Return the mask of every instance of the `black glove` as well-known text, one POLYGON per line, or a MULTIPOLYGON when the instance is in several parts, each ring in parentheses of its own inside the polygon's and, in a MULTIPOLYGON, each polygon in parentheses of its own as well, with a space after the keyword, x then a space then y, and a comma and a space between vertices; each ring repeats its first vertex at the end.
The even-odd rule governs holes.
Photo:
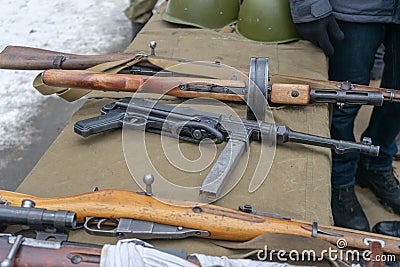
POLYGON ((334 49, 331 43, 330 39, 342 40, 344 37, 344 33, 340 29, 333 15, 329 15, 329 16, 321 19, 310 22, 303 23, 299 23, 295 24, 298 32, 303 38, 311 42, 315 45, 320 47, 324 52, 327 56, 332 56, 334 52, 334 49))

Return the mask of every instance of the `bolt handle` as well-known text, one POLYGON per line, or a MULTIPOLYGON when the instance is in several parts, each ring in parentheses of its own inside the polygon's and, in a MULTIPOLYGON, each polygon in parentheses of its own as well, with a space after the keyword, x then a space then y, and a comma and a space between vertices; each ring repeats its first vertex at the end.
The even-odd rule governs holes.
POLYGON ((152 185, 154 182, 154 176, 151 174, 145 174, 143 178, 143 182, 145 183, 146 187, 145 194, 149 196, 153 195, 152 190, 152 185))

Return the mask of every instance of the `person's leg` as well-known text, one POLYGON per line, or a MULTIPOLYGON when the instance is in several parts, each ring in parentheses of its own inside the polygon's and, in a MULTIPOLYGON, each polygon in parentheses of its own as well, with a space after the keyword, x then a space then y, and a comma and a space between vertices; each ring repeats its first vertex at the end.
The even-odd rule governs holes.
POLYGON ((393 158, 393 160, 400 161, 400 134, 398 134, 396 138, 397 152, 393 158))
POLYGON ((384 65, 383 59, 384 55, 384 46, 385 45, 381 44, 376 53, 375 56, 374 64, 370 74, 370 79, 373 80, 380 80, 382 77, 384 65))
MULTIPOLYGON (((351 23, 338 21, 340 27, 346 37, 341 41, 332 41, 335 51, 329 62, 329 79, 337 81, 348 81, 359 84, 369 84, 370 78, 370 72, 374 62, 374 57, 377 49, 383 40, 384 34, 384 26, 381 24, 369 24, 351 23)), ((337 154, 332 152, 332 175, 331 179, 332 187, 332 195, 331 204, 334 221, 337 226, 352 228, 362 230, 369 231, 369 225, 365 215, 354 193, 354 179, 359 158, 359 153, 337 154)), ((331 133, 332 138, 351 141, 356 140, 353 133, 354 127, 354 121, 359 109, 358 106, 349 105, 340 109, 335 106, 333 107, 331 133)))
POLYGON ((140 31, 151 17, 152 15, 152 10, 156 4, 158 0, 130 0, 130 5, 125 11, 125 15, 131 20, 132 24, 132 41, 140 31))
MULTIPOLYGON (((374 144, 380 146, 380 152, 378 157, 371 157, 362 155, 360 159, 357 176, 357 182, 362 186, 367 186, 376 194, 380 201, 389 206, 396 213, 400 214, 400 191, 397 180, 393 174, 392 169, 392 160, 397 151, 396 138, 400 130, 400 103, 386 103, 381 107, 375 107, 372 114, 369 125, 362 136, 368 136, 372 138, 374 144)), ((384 44, 386 48, 386 53, 384 59, 385 67, 382 79, 381 87, 385 88, 400 89, 400 25, 392 24, 387 24, 384 44)))

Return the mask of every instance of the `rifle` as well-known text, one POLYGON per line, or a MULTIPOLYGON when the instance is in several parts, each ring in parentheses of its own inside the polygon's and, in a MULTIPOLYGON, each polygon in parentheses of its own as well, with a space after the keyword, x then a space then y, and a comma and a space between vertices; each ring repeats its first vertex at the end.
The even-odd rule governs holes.
MULTIPOLYGON (((170 76, 181 76, 194 75, 191 73, 185 73, 185 69, 178 73, 174 73, 164 69, 172 66, 184 63, 188 63, 209 68, 207 73, 215 73, 221 70, 222 66, 218 62, 210 64, 182 59, 168 58, 156 56, 153 45, 151 55, 136 51, 125 53, 119 53, 104 55, 79 55, 28 47, 16 46, 7 46, 0 54, 0 69, 42 70, 51 69, 79 70, 86 69, 93 66, 107 62, 139 58, 139 61, 134 65, 120 70, 119 73, 128 74, 170 76)), ((324 88, 314 89, 306 85, 295 85, 291 84, 286 86, 275 84, 263 94, 273 103, 280 104, 297 104, 302 105, 315 102, 336 103, 340 106, 347 103, 352 104, 360 104, 381 105, 383 100, 388 101, 400 101, 400 95, 398 91, 391 89, 380 88, 361 85, 351 84, 347 82, 343 83, 276 74, 271 74, 271 78, 278 78, 310 84, 319 84, 324 88), (292 92, 297 95, 292 97, 292 92), (380 92, 376 94, 369 92, 380 92), (324 89, 334 89, 330 91, 324 89)), ((243 97, 224 96, 230 101, 243 101, 243 97)), ((186 92, 181 92, 181 97, 185 97, 186 92)), ((201 93, 196 89, 193 93, 201 93)), ((240 70, 244 73, 248 72, 245 70, 240 70)), ((194 94, 189 94, 192 98, 194 94)), ((210 92, 213 92, 212 87, 210 92)))
MULTIPOLYGON (((160 262, 167 257, 176 261, 190 262, 189 266, 200 266, 199 260, 193 255, 187 255, 186 250, 181 250, 169 248, 164 248, 154 247, 138 239, 122 240, 118 241, 117 245, 105 245, 104 247, 99 245, 74 242, 61 241, 54 241, 40 240, 24 237, 21 235, 14 236, 10 234, 0 234, 0 266, 5 267, 25 267, 52 266, 56 267, 61 266, 100 266, 100 262, 106 262, 108 257, 112 258, 116 256, 110 250, 123 247, 128 250, 136 246, 142 247, 146 252, 148 257, 156 257, 160 262)), ((137 262, 145 262, 145 259, 137 259, 137 262)), ((122 257, 126 258, 129 254, 123 254, 122 257)), ((141 257, 147 256, 142 254, 141 257)))
MULTIPOLYGON (((379 242, 385 253, 400 255, 400 238, 330 226, 319 226, 316 222, 312 223, 288 219, 275 216, 261 215, 244 212, 214 205, 184 201, 177 201, 157 198, 151 194, 151 183, 146 179, 146 193, 109 189, 69 196, 49 198, 40 198, 24 194, 0 190, 0 199, 5 200, 11 205, 19 205, 24 198, 34 201, 38 207, 53 210, 67 210, 76 213, 78 223, 83 223, 93 217, 106 219, 102 222, 108 222, 112 219, 117 222, 121 218, 131 219, 157 223, 179 227, 183 227, 207 233, 206 235, 198 235, 202 238, 237 241, 247 241, 266 233, 278 233, 317 238, 335 244, 339 241, 344 240, 349 248, 368 249, 371 242, 379 242)), ((104 233, 118 235, 116 231, 100 229, 92 233, 97 234, 104 233)))
POLYGON ((336 140, 294 131, 286 126, 278 125, 262 121, 248 120, 226 115, 202 111, 186 107, 176 107, 164 104, 151 102, 138 98, 126 98, 121 101, 114 102, 103 107, 102 116, 91 118, 77 122, 74 126, 75 132, 85 137, 112 129, 121 128, 123 124, 134 129, 171 136, 186 141, 197 143, 207 138, 212 140, 217 144, 227 140, 227 144, 209 173, 204 180, 200 190, 200 195, 213 200, 218 197, 231 172, 242 155, 251 140, 265 141, 274 145, 275 140, 279 143, 291 142, 330 148, 339 153, 358 152, 374 156, 378 155, 379 147, 372 145, 370 139, 364 139, 362 143, 357 143, 348 141, 336 140))

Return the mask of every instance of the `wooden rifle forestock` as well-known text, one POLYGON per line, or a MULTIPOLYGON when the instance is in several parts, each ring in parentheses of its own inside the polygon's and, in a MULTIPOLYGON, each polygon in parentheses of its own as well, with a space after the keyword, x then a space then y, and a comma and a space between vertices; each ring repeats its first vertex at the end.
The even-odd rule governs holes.
MULTIPOLYGON (((157 199, 143 194, 121 190, 108 189, 71 196, 50 198, 40 198, 18 193, 0 190, 0 200, 6 201, 12 205, 20 206, 23 199, 31 199, 36 203, 36 207, 52 210, 67 210, 76 213, 78 221, 82 223, 85 217, 114 218, 129 218, 207 231, 211 234, 205 238, 236 241, 246 241, 266 233, 281 233, 312 237, 313 224, 306 222, 291 220, 287 220, 245 213, 240 211, 213 205, 157 199)), ((349 248, 368 249, 368 239, 385 241, 384 252, 400 256, 400 238, 393 237, 330 226, 318 226, 318 229, 334 234, 330 235, 318 232, 315 237, 336 244, 340 239, 345 239, 349 248)))
MULTIPOLYGON (((394 90, 390 89, 371 86, 356 84, 352 84, 352 86, 351 90, 364 91, 373 91, 382 92, 384 99, 390 101, 399 102, 400 98, 400 91, 398 90, 394 90)), ((331 89, 340 89, 341 82, 335 81, 328 81, 316 79, 302 77, 286 75, 278 74, 271 74, 271 76, 282 78, 299 82, 319 84, 331 89)))

